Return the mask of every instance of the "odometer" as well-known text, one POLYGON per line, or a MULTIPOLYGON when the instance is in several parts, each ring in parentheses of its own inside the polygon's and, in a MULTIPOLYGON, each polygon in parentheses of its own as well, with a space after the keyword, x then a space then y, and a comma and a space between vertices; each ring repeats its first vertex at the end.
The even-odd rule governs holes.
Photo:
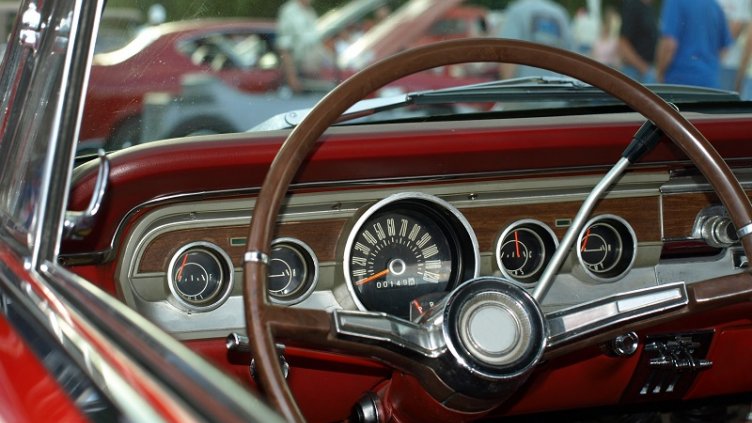
POLYGON ((477 243, 464 219, 458 211, 438 198, 416 194, 401 195, 382 201, 361 216, 350 234, 344 259, 345 276, 359 308, 374 311, 381 311, 408 318, 411 301, 424 295, 448 290, 477 273, 476 264, 477 243))

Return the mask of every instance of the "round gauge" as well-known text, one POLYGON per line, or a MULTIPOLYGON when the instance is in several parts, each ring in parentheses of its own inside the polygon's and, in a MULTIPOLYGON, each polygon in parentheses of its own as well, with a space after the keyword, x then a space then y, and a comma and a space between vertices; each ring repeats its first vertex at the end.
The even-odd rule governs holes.
POLYGON ((521 220, 510 225, 501 235, 497 241, 495 253, 497 264, 502 273, 507 277, 521 283, 534 283, 540 277, 558 244, 556 237, 549 227, 539 221, 531 220, 521 220))
POLYGON ((200 310, 205 311, 218 307, 227 297, 231 289, 233 278, 231 261, 224 251, 214 244, 203 242, 197 242, 185 246, 178 250, 169 263, 168 280, 170 290, 179 303, 193 310, 200 310))
POLYGON ((475 276, 478 272, 478 257, 477 240, 463 216, 452 206, 439 198, 417 193, 405 193, 390 197, 377 203, 360 216, 349 235, 345 250, 343 264, 346 281, 357 306, 364 310, 381 311, 405 318, 409 316, 411 302, 422 296, 452 289, 459 283, 475 276))
POLYGON ((580 262, 584 269, 594 278, 605 281, 611 281, 619 278, 630 269, 634 261, 636 252, 636 237, 631 227, 621 218, 611 215, 597 216, 585 225, 585 229, 579 234, 577 253, 580 262))
POLYGON ((305 244, 298 240, 290 238, 280 238, 272 242, 268 274, 268 291, 273 301, 283 304, 292 304, 300 302, 310 294, 317 278, 318 263, 312 250, 305 244))

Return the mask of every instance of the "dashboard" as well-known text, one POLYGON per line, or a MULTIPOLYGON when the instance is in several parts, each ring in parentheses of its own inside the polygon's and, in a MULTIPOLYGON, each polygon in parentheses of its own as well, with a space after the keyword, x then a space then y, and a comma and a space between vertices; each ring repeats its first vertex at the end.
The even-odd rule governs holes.
MULTIPOLYGON (((644 119, 632 112, 595 115, 521 118, 513 119, 331 127, 293 181, 283 204, 274 234, 268 276, 271 301, 289 309, 328 311, 327 322, 337 318, 342 329, 364 310, 385 310, 415 321, 453 286, 499 276, 531 294, 586 198, 614 164, 644 119)), ((692 300, 687 294, 697 293, 703 301, 718 299, 713 278, 742 272, 748 267, 742 250, 729 234, 729 220, 712 190, 679 149, 665 140, 618 179, 595 207, 578 233, 540 306, 561 333, 584 335, 579 339, 556 338, 556 353, 547 354, 528 382, 500 413, 513 414, 579 407, 605 406, 646 400, 641 393, 648 384, 653 399, 696 398, 749 391, 748 369, 739 365, 737 351, 749 344, 749 307, 742 303, 709 311, 698 303, 689 316, 672 322, 647 320, 634 327, 642 347, 651 342, 675 342, 664 334, 679 333, 704 346, 697 356, 714 362, 713 372, 685 372, 687 386, 670 394, 660 390, 655 396, 650 360, 661 357, 642 349, 617 359, 600 348, 624 333, 621 327, 590 337, 590 326, 692 300)), ((149 143, 108 154, 111 167, 107 194, 94 226, 81 240, 64 240, 59 258, 65 266, 99 286, 215 364, 254 386, 248 375, 249 354, 228 352, 226 336, 245 332, 245 313, 242 296, 243 264, 251 216, 266 172, 288 131, 205 136, 149 143)), ((320 351, 293 336, 281 339, 293 375, 288 382, 313 420, 330 421, 344 417, 361 395, 385 381, 410 384, 410 392, 421 391, 420 384, 367 357, 337 354, 335 346, 320 351), (337 400, 337 407, 321 407, 321 385, 337 400)), ((731 165, 748 194, 752 189, 750 135, 752 123, 745 115, 718 115, 689 112, 685 113, 731 165)), ((85 210, 97 182, 97 162, 75 168, 69 209, 85 210)), ((398 363, 410 354, 400 350, 391 357, 398 363)))
MULTIPOLYGON (((406 180, 390 186, 364 188, 358 184, 337 191, 299 192, 288 197, 271 251, 269 294, 271 301, 292 307, 379 311, 415 321, 449 290, 478 276, 501 276, 531 292, 589 190, 600 180, 596 174, 574 174, 561 177, 514 178, 486 175, 440 181, 406 180)), ((724 213, 699 180, 671 176, 668 172, 642 170, 626 174, 598 205, 555 278, 542 306, 548 312, 616 294, 678 282, 688 282, 740 271, 743 252, 734 250, 732 238, 724 248, 709 248, 698 258, 663 257, 666 245, 703 245, 709 236, 702 228, 714 221, 716 234, 724 235, 724 213)), ((116 280, 127 304, 182 340, 223 337, 232 331, 243 331, 244 322, 241 289, 243 257, 253 198, 217 200, 197 200, 173 204, 167 199, 137 220, 125 243, 116 280)))

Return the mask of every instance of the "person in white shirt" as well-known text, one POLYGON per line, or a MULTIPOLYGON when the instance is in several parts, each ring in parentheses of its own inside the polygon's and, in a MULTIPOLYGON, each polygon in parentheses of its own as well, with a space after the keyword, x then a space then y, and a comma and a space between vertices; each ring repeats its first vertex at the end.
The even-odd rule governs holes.
POLYGON ((305 90, 304 78, 315 78, 323 67, 331 62, 330 54, 324 45, 316 29, 317 14, 311 5, 311 0, 288 0, 279 10, 277 20, 277 31, 276 46, 278 50, 287 84, 293 92, 300 92, 305 90))

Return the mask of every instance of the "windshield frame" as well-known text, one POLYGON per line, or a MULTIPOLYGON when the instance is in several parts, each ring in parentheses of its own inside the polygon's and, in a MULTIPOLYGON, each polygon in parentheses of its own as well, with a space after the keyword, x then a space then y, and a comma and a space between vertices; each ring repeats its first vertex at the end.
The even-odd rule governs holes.
POLYGON ((59 251, 75 151, 83 109, 84 100, 95 39, 103 8, 103 1, 77 2, 70 0, 42 3, 36 0, 27 0, 21 4, 22 18, 18 20, 3 62, 0 86, 7 88, 3 96, 4 109, 0 116, 0 121, 5 122, 0 133, 0 155, 3 159, 0 189, 0 235, 21 254, 28 257, 32 269, 46 261, 54 261, 59 251))

